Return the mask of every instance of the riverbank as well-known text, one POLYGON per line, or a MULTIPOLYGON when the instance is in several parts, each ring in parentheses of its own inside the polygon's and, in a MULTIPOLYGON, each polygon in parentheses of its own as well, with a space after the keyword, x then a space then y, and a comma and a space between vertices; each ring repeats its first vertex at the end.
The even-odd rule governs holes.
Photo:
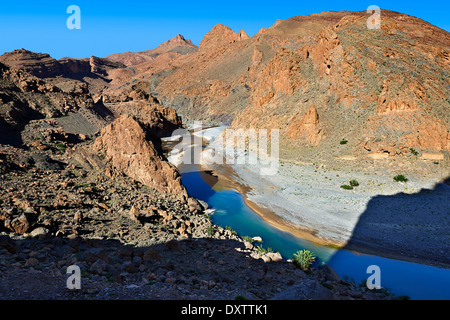
MULTIPOLYGON (((276 227, 318 244, 326 244, 364 253, 448 268, 449 260, 448 233, 444 230, 449 226, 448 206, 449 188, 444 184, 436 184, 433 180, 413 179, 405 183, 396 183, 391 176, 372 174, 360 171, 344 171, 282 162, 278 174, 273 176, 260 176, 257 166, 232 166, 234 185, 244 194, 248 204, 268 222, 276 227), (340 187, 351 180, 357 180, 360 185, 352 190, 345 190, 340 187)), ((227 172, 220 173, 220 167, 213 170, 219 176, 226 176, 227 172)))
POLYGON ((249 199, 249 195, 253 190, 250 186, 243 184, 237 182, 237 173, 230 167, 224 164, 224 166, 213 168, 209 166, 200 166, 201 176, 207 184, 216 191, 231 189, 236 191, 242 194, 246 205, 265 220, 267 223, 280 230, 285 231, 301 239, 305 239, 318 245, 322 245, 334 247, 336 248, 345 245, 344 243, 339 243, 320 238, 316 236, 316 231, 302 227, 284 219, 269 209, 261 206, 257 203, 249 199))
MULTIPOLYGON (((281 161, 276 175, 260 175, 260 166, 247 164, 243 165, 202 165, 201 170, 212 173, 218 178, 210 184, 214 188, 229 188, 237 190, 245 196, 246 203, 265 220, 275 227, 317 244, 327 245, 390 258, 448 268, 450 252, 448 244, 449 204, 450 189, 447 183, 440 183, 436 177, 422 177, 416 174, 407 174, 408 182, 395 182, 393 171, 383 172, 383 163, 378 163, 378 170, 366 170, 358 169, 354 166, 340 166, 341 162, 333 166, 322 164, 305 164, 281 161), (350 180, 356 180, 359 185, 350 190, 342 189, 341 185, 349 185, 350 180)), ((214 137, 208 132, 207 142, 214 146, 214 137)))

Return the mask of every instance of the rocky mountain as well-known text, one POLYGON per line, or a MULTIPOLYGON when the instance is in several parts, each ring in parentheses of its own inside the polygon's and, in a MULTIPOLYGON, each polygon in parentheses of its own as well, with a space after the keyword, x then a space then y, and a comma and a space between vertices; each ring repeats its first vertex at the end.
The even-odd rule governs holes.
POLYGON ((151 61, 160 55, 165 54, 172 53, 176 53, 184 55, 196 52, 199 48, 188 39, 185 39, 180 33, 178 35, 171 39, 161 44, 157 47, 153 49, 147 50, 140 52, 129 52, 113 54, 109 55, 103 58, 110 61, 117 62, 121 63, 127 66, 133 66, 147 62, 151 61))
MULTIPOLYGON (((65 161, 72 159, 81 159, 81 164, 88 164, 88 168, 102 170, 106 165, 84 147, 84 143, 96 140, 93 150, 104 154, 112 166, 108 176, 127 175, 164 192, 173 193, 187 201, 188 196, 180 181, 179 173, 161 155, 160 137, 167 135, 182 125, 180 118, 173 109, 162 106, 154 99, 139 93, 138 89, 129 93, 131 97, 129 102, 106 104, 101 100, 94 102, 86 84, 78 81, 72 81, 72 87, 60 88, 46 79, 38 78, 22 70, 0 64, 0 143, 7 145, 34 150, 42 157, 49 159, 49 163, 55 162, 48 154, 69 148, 65 161), (135 133, 129 136, 130 129, 135 133)), ((38 70, 39 62, 35 60, 34 70, 38 70)))
POLYGON ((53 58, 48 54, 32 52, 24 49, 18 49, 11 52, 4 53, 0 58, 0 62, 13 68, 22 70, 30 74, 61 86, 68 82, 78 81, 89 84, 89 91, 95 91, 103 89, 111 80, 108 73, 112 70, 126 68, 123 64, 92 56, 90 58, 78 59, 66 57, 57 60, 53 58))
POLYGON ((381 10, 381 29, 373 30, 367 28, 368 13, 364 12, 327 12, 278 21, 268 29, 263 29, 251 38, 242 31, 237 33, 222 25, 214 26, 200 43, 199 51, 150 76, 151 94, 165 105, 171 106, 186 119, 202 119, 217 123, 224 122, 232 123, 232 128, 279 128, 281 135, 282 158, 297 160, 352 158, 357 159, 373 159, 411 155, 411 148, 421 154, 435 154, 435 158, 442 160, 450 149, 449 130, 450 126, 449 65, 450 37, 449 33, 417 18, 396 12, 381 10))
POLYGON ((79 74, 95 74, 99 76, 106 76, 109 69, 125 67, 123 64, 111 62, 111 61, 93 56, 89 58, 82 59, 78 59, 66 57, 57 60, 53 58, 48 54, 32 52, 24 49, 18 49, 11 52, 4 53, 0 58, 0 62, 1 62, 11 67, 22 70, 40 78, 49 78, 59 76, 67 77, 70 78, 79 74))

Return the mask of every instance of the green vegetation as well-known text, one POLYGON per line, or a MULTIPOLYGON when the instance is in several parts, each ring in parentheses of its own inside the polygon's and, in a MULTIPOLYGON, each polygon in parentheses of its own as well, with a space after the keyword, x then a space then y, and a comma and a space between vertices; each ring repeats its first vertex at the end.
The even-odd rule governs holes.
POLYGON ((67 147, 64 143, 60 142, 56 143, 56 148, 57 146, 59 150, 63 153, 65 153, 65 152, 67 148, 67 147))
POLYGON ((206 232, 207 230, 208 235, 211 236, 213 235, 215 231, 214 227, 210 226, 208 226, 206 232))
POLYGON ((413 148, 410 148, 410 151, 413 155, 418 156, 418 152, 413 148))
POLYGON ((230 227, 228 226, 227 225, 225 229, 231 231, 232 235, 237 235, 237 232, 230 227))
POLYGON ((344 139, 343 138, 340 142, 341 145, 347 144, 348 140, 344 139))
POLYGON ((347 185, 341 185, 340 187, 346 190, 353 190, 353 186, 347 185))
POLYGON ((235 300, 248 300, 248 298, 243 295, 239 294, 235 296, 235 300))
POLYGON ((252 237, 248 236, 244 236, 241 238, 245 241, 250 242, 248 243, 253 243, 253 241, 252 237))
POLYGON ((304 249, 305 250, 300 250, 295 253, 294 252, 293 262, 303 270, 305 270, 309 269, 314 261, 315 261, 316 257, 314 253, 308 250, 304 249))
POLYGON ((406 182, 409 180, 403 175, 398 175, 393 178, 395 180, 393 181, 400 182, 406 182))
POLYGON ((350 180, 349 182, 350 186, 354 187, 359 186, 359 182, 358 181, 353 179, 354 180, 350 180))
POLYGON ((256 249, 259 254, 264 254, 269 252, 273 252, 273 250, 274 249, 270 248, 265 249, 262 245, 261 243, 259 246, 256 246, 256 249))
POLYGON ((79 183, 81 184, 76 184, 76 187, 85 188, 87 188, 91 187, 91 184, 89 183, 79 183))

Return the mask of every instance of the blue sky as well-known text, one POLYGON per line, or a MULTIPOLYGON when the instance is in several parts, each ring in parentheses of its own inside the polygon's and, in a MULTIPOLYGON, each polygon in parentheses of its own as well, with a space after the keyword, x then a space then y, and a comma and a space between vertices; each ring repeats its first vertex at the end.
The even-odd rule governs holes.
POLYGON ((89 1, 81 0, 59 1, 36 1, 20 0, 0 3, 0 54, 20 48, 47 53, 58 59, 64 56, 79 58, 95 55, 101 57, 114 53, 129 51, 141 51, 151 49, 180 33, 198 45, 205 34, 218 22, 231 27, 235 32, 244 29, 251 37, 262 28, 270 27, 277 19, 285 19, 295 16, 335 10, 364 11, 371 5, 377 5, 381 8, 405 13, 425 20, 445 30, 450 31, 450 22, 448 18, 450 6, 449 1, 388 1, 371 0, 366 3, 362 1, 292 1, 288 0, 266 1, 175 1, 152 1, 89 1), (69 5, 78 5, 81 10, 81 30, 69 30, 66 26, 66 22, 70 15, 65 11, 69 5))

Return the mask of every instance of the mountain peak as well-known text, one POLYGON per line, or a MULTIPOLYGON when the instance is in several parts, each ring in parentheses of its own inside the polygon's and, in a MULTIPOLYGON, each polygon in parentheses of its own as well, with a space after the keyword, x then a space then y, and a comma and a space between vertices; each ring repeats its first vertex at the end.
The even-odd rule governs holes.
POLYGON ((211 30, 211 31, 206 34, 202 40, 200 44, 201 49, 218 47, 224 45, 236 42, 237 41, 244 40, 249 38, 243 29, 238 33, 236 33, 230 28, 222 24, 216 24, 211 30))
POLYGON ((160 45, 160 46, 171 45, 176 45, 187 46, 196 47, 189 39, 185 39, 183 35, 179 34, 178 35, 168 40, 160 45))

